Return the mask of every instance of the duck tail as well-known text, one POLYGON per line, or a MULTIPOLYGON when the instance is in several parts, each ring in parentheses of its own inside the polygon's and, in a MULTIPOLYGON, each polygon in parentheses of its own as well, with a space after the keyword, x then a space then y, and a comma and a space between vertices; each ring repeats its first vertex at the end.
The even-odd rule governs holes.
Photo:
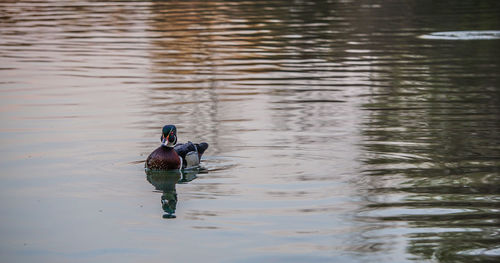
POLYGON ((199 144, 196 144, 196 145, 198 152, 199 157, 201 158, 201 157, 205 151, 208 147, 209 146, 208 143, 204 142, 203 142, 199 144))

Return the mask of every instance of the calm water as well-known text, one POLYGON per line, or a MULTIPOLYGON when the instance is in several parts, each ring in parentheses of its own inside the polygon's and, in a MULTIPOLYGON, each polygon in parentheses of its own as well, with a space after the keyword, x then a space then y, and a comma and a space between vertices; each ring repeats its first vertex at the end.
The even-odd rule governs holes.
POLYGON ((500 253, 500 40, 450 40, 426 39, 418 36, 443 31, 500 30, 500 1, 361 0, 357 1, 26 1, 3 0, 0 6, 0 255, 4 262, 201 262, 499 262, 500 253), (159 144, 160 128, 167 123, 177 124, 180 141, 205 141, 210 144, 200 173, 145 175, 142 161, 159 144), (163 219, 164 209, 175 210, 176 219, 163 219))

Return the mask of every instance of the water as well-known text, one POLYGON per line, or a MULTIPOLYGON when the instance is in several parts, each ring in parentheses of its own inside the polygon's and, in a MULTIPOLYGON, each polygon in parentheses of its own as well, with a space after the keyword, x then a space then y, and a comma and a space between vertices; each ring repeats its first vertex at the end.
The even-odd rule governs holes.
POLYGON ((420 36, 420 38, 426 39, 449 40, 481 40, 500 39, 500 31, 474 30, 476 31, 461 31, 439 32, 435 32, 428 34, 420 36))
POLYGON ((0 254, 4 262, 139 262, 164 260, 174 262, 497 262, 500 257, 500 40, 457 41, 419 38, 434 32, 500 30, 499 1, 365 1, 120 1, 3 1, 0 5, 0 254), (167 123, 177 124, 179 141, 207 141, 210 145, 203 159, 204 172, 146 177, 142 162, 159 144, 161 126, 167 123), (162 201, 175 199, 175 219, 163 219, 162 201))

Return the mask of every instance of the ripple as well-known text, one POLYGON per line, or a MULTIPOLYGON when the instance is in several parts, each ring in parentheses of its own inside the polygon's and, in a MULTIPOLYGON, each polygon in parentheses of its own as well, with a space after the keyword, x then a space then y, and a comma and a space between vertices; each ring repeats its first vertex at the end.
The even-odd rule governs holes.
POLYGON ((419 36, 419 38, 424 39, 447 40, 485 40, 500 39, 500 31, 490 30, 485 30, 483 31, 456 31, 436 32, 419 36))
POLYGON ((461 255, 478 256, 482 255, 485 256, 493 256, 500 257, 500 247, 495 247, 490 249, 484 248, 478 249, 474 249, 463 251, 458 252, 457 254, 461 255))
MULTIPOLYGON (((69 250, 67 241, 78 234, 77 246, 91 250, 87 244, 125 242, 127 247, 146 246, 158 252, 134 261, 165 258, 175 261, 197 262, 209 257, 218 262, 392 262, 425 261, 434 255, 444 262, 470 262, 464 257, 498 257, 500 137, 500 109, 498 43, 493 41, 452 42, 421 39, 500 39, 499 31, 473 31, 439 32, 451 28, 499 28, 497 0, 467 1, 434 1, 432 5, 421 4, 419 0, 395 1, 188 1, 0 0, 0 145, 0 192, 7 202, 1 202, 2 253, 24 242, 69 250), (142 171, 142 161, 158 143, 158 131, 165 122, 177 123, 180 140, 207 141, 210 146, 202 161, 203 170, 175 188, 179 197, 176 221, 163 222, 159 216, 158 193, 150 204, 152 187, 130 170, 142 171), (60 198, 65 192, 93 198, 65 198, 60 198), (57 227, 48 235, 46 221, 57 227), (105 210, 96 217, 88 210, 105 210), (46 194, 36 195, 43 184, 46 194), (121 198, 108 198, 119 191, 121 198)), ((171 196, 170 180, 156 180, 154 186, 171 196)), ((31 261, 18 255, 5 261, 31 261)), ((59 258, 41 258, 45 261, 63 261, 59 258)))

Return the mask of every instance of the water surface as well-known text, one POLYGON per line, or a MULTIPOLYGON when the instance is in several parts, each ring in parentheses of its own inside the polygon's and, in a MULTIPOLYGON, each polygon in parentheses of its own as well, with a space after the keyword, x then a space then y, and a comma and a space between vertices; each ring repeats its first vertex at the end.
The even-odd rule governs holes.
POLYGON ((418 37, 435 32, 500 30, 500 2, 487 1, 263 1, 23 1, 0 2, 0 254, 5 262, 141 262, 148 261, 273 262, 497 262, 500 257, 500 40, 453 41, 418 37), (142 162, 159 144, 161 126, 176 123, 180 141, 205 141, 211 144, 203 159, 204 172, 184 177, 147 177, 142 162), (175 196, 175 219, 165 219, 161 201, 175 196))

